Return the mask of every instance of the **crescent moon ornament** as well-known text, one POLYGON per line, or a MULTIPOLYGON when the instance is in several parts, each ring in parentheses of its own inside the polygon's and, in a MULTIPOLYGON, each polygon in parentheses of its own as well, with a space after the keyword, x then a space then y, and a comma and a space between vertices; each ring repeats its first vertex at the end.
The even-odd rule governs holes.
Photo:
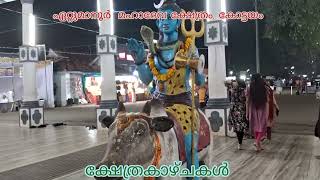
POLYGON ((197 70, 199 74, 203 74, 204 69, 205 65, 205 56, 202 54, 199 59, 198 65, 198 69, 197 70))
POLYGON ((154 3, 154 7, 157 9, 160 9, 163 4, 164 4, 165 0, 161 0, 159 4, 158 5, 154 3))

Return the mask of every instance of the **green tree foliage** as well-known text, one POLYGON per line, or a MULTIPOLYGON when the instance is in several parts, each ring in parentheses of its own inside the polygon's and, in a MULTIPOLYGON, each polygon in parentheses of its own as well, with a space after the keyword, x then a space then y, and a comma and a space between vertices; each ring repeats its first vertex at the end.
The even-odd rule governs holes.
POLYGON ((315 59, 319 60, 320 50, 320 0, 262 0, 260 8, 266 19, 265 20, 266 26, 265 30, 264 37, 273 40, 277 44, 282 44, 283 48, 288 56, 299 56, 299 59, 307 60, 308 62, 315 59))

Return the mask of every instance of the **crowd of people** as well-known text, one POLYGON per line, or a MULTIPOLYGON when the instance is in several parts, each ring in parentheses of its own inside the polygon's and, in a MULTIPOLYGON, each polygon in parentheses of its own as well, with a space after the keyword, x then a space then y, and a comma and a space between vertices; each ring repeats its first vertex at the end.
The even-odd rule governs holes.
POLYGON ((266 139, 270 141, 271 139, 271 130, 274 125, 274 121, 275 117, 279 115, 279 107, 276 100, 274 95, 274 91, 271 87, 269 82, 262 78, 260 74, 253 75, 249 86, 247 86, 245 82, 241 80, 237 80, 232 82, 228 84, 232 106, 230 110, 229 119, 228 118, 229 123, 233 128, 237 135, 238 141, 238 148, 239 150, 243 149, 242 144, 243 139, 246 134, 255 138, 255 146, 258 153, 263 150, 262 144, 262 140, 266 139))

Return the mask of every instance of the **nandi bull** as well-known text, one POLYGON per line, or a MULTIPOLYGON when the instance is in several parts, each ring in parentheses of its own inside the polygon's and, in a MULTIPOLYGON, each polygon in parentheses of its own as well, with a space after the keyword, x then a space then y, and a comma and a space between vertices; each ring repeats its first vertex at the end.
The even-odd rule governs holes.
MULTIPOLYGON (((102 122, 108 129, 108 137, 106 153, 102 161, 97 166, 97 170, 101 165, 105 165, 109 167, 112 165, 140 165, 146 168, 151 165, 158 167, 165 165, 173 165, 173 162, 178 161, 186 162, 186 157, 185 146, 183 140, 183 131, 171 113, 166 113, 164 108, 159 100, 153 99, 153 100, 146 102, 143 106, 136 103, 127 105, 120 102, 115 117, 106 117, 102 122), (130 112, 130 109, 139 109, 137 106, 141 106, 139 112, 130 112)), ((205 117, 203 113, 199 111, 201 119, 200 126, 200 140, 198 146, 200 163, 201 162, 211 168, 210 156, 210 126, 208 121, 205 117)), ((158 179, 183 179, 180 177, 162 177, 158 179)), ((97 179, 114 179, 110 177, 96 178, 97 179)), ((140 178, 130 178, 133 179, 145 179, 142 177, 140 178)), ((183 167, 186 167, 185 162, 183 167)))
POLYGON ((159 12, 167 14, 167 19, 160 19, 156 21, 157 26, 160 32, 159 39, 157 44, 153 44, 154 33, 151 28, 144 26, 141 29, 141 35, 148 47, 150 53, 146 62, 144 45, 133 38, 128 41, 128 48, 134 57, 140 80, 147 85, 153 81, 156 86, 153 92, 153 102, 157 101, 158 103, 151 103, 150 109, 159 111, 162 109, 154 104, 163 104, 166 116, 162 113, 149 113, 145 110, 143 115, 134 116, 125 114, 123 108, 119 108, 119 113, 110 129, 110 141, 114 143, 110 147, 102 164, 138 164, 143 165, 158 164, 171 164, 176 160, 186 161, 186 166, 190 169, 193 164, 197 169, 200 163, 198 151, 199 152, 210 144, 210 127, 203 113, 195 108, 194 93, 194 85, 203 86, 205 82, 205 78, 202 72, 204 64, 204 60, 203 56, 199 57, 198 51, 195 45, 195 38, 203 37, 204 29, 204 20, 201 21, 201 30, 197 33, 195 26, 195 21, 191 20, 192 29, 188 32, 185 27, 185 20, 171 18, 171 13, 180 13, 184 11, 176 4, 175 0, 161 0, 160 4, 155 6, 159 12), (153 147, 161 148, 161 157, 153 147), (179 36, 179 31, 180 25, 183 36, 179 36), (190 77, 192 82, 190 87, 190 77))

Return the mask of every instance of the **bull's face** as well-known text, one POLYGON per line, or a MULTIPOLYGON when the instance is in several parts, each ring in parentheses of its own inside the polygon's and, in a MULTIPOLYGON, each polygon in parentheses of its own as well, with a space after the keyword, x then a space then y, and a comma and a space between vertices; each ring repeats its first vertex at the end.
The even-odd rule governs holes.
MULTIPOLYGON (((97 166, 104 165, 110 166, 113 165, 140 165, 147 166, 151 164, 154 158, 155 154, 155 145, 156 131, 167 131, 173 127, 173 121, 167 117, 163 116, 150 116, 152 113, 152 111, 159 112, 159 109, 155 110, 152 108, 159 108, 158 103, 153 102, 148 102, 143 109, 143 112, 132 114, 134 113, 127 113, 123 104, 121 102, 118 108, 116 117, 109 127, 108 136, 108 142, 106 154, 102 162, 97 166), (158 105, 154 106, 155 103, 158 105)), ((107 120, 113 120, 109 116, 107 120)))

